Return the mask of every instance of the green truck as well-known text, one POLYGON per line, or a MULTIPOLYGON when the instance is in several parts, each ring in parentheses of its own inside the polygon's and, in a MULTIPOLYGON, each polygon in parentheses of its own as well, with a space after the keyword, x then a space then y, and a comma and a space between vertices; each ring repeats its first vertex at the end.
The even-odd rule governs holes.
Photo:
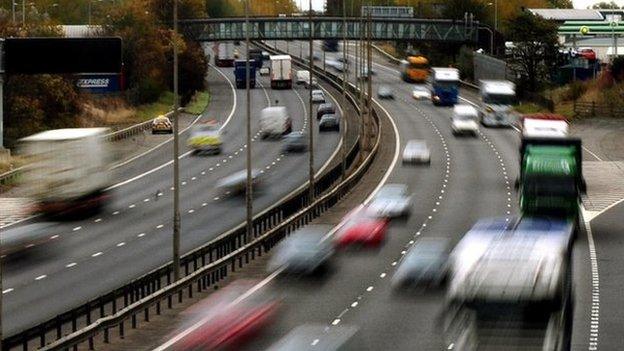
POLYGON ((563 138, 541 137, 523 137, 520 149, 520 175, 517 185, 519 191, 520 209, 523 216, 545 216, 563 218, 567 218, 578 223, 579 217, 579 209, 580 195, 585 192, 586 186, 582 172, 582 146, 580 139, 568 137, 563 138))

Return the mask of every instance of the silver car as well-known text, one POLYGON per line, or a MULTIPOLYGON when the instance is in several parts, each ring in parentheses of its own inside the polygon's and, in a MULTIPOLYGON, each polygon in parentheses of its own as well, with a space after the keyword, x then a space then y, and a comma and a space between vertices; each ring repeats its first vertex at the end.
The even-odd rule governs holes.
POLYGON ((385 85, 381 85, 378 89, 377 94, 380 99, 394 99, 394 94, 391 88, 390 87, 385 85))
POLYGON ((325 103, 325 96, 322 90, 312 90, 312 102, 315 103, 325 103))
MULTIPOLYGON (((247 170, 241 170, 225 177, 217 181, 215 187, 217 191, 223 194, 230 195, 236 195, 245 192, 246 188, 247 180, 247 170)), ((252 183, 252 187, 256 188, 260 182, 260 171, 257 169, 252 169, 251 172, 252 183)))
POLYGON ((408 193, 408 187, 403 184, 388 184, 381 188, 374 197, 369 205, 368 208, 381 217, 395 218, 396 217, 408 216, 411 212, 411 197, 408 193))
POLYGON ((306 151, 308 144, 308 137, 304 134, 300 132, 294 132, 289 134, 284 137, 284 144, 283 148, 285 152, 302 152, 306 151))
POLYGON ((446 277, 448 270, 449 240, 445 238, 422 238, 408 251, 402 259, 392 279, 391 283, 394 289, 401 289, 413 286, 439 286, 446 277))
POLYGON ((268 270, 273 272, 283 267, 283 273, 311 274, 316 272, 321 268, 327 265, 334 252, 333 246, 330 240, 323 240, 327 233, 331 230, 331 226, 323 225, 309 225, 298 230, 280 243, 277 247, 273 256, 268 264, 268 270))
POLYGON ((319 122, 319 131, 327 131, 325 130, 339 131, 340 129, 340 121, 339 117, 335 114, 326 114, 321 117, 321 118, 319 122))
POLYGON ((415 86, 413 89, 412 93, 412 97, 415 99, 420 100, 420 99, 429 100, 431 99, 431 93, 429 89, 425 86, 415 86))
POLYGON ((430 164, 430 151, 427 145, 426 141, 413 139, 408 141, 405 147, 402 155, 402 159, 403 163, 419 163, 430 164))

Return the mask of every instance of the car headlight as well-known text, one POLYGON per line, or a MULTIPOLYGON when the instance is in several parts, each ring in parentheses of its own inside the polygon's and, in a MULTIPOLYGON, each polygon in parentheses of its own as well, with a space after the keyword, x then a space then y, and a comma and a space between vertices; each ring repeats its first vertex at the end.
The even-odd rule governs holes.
POLYGON ((433 99, 437 101, 441 99, 436 95, 432 97, 434 98, 433 99))

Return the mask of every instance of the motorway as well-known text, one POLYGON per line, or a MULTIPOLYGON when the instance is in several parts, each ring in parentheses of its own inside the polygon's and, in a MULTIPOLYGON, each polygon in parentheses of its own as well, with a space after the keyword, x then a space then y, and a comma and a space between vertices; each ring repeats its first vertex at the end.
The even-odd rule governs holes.
MULTIPOLYGON (((444 340, 440 325, 435 321, 442 308, 442 296, 435 293, 409 297, 393 294, 389 284, 395 265, 408 248, 421 237, 445 237, 456 243, 478 218, 497 216, 510 217, 516 213, 516 194, 512 191, 517 168, 518 135, 511 129, 482 129, 478 138, 452 136, 450 128, 450 108, 435 107, 428 101, 414 101, 411 96, 411 85, 402 82, 394 69, 375 64, 374 92, 380 84, 391 86, 396 100, 377 100, 396 124, 402 149, 409 139, 425 139, 431 148, 432 162, 430 167, 406 167, 397 162, 387 182, 407 184, 414 195, 412 214, 406 221, 392 221, 385 246, 377 251, 348 252, 337 255, 331 275, 322 281, 292 280, 278 280, 272 287, 278 295, 284 297, 285 308, 277 322, 256 342, 248 349, 263 349, 295 327, 305 323, 318 323, 330 326, 344 324, 357 326, 365 350, 397 349, 437 350, 448 347, 452 340, 444 340)), ((309 52, 304 44, 303 53, 309 52)))
MULTIPOLYGON (((44 321, 118 287, 168 262, 171 258, 172 210, 172 190, 171 143, 167 143, 148 154, 119 168, 116 183, 111 189, 113 199, 99 216, 82 220, 50 224, 50 240, 44 244, 30 248, 18 256, 7 256, 3 274, 4 294, 3 308, 7 316, 3 324, 5 335, 11 335, 23 329, 44 321)), ((245 90, 234 91, 232 69, 211 68, 208 76, 212 99, 209 109, 200 117, 202 121, 214 118, 225 124, 224 149, 222 155, 202 157, 188 156, 189 150, 182 146, 181 173, 182 254, 207 242, 244 221, 245 209, 242 197, 224 197, 212 188, 217 180, 245 167, 245 90)), ((283 90, 270 90, 268 78, 259 77, 260 86, 251 92, 253 142, 252 147, 253 167, 260 169, 264 178, 264 186, 254 201, 254 213, 260 212, 307 181, 308 153, 296 155, 284 155, 281 142, 259 140, 258 116, 261 109, 276 102, 287 107, 293 119, 293 130, 309 131, 307 124, 307 100, 303 89, 283 90)), ((315 170, 321 170, 337 151, 340 141, 339 133, 324 133, 320 136, 315 126, 315 170)), ((181 143, 186 141, 183 133, 181 143)))

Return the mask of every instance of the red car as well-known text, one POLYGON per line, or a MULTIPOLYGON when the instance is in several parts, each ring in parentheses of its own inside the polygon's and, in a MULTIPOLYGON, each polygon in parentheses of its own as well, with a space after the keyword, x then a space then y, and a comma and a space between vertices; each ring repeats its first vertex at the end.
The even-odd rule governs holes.
POLYGON ((279 300, 261 289, 248 293, 258 282, 249 280, 235 281, 191 309, 188 313, 191 317, 187 319, 175 338, 184 335, 174 345, 174 350, 233 350, 237 349, 255 335, 270 322, 275 315, 279 300))
POLYGON ((345 247, 357 244, 376 247, 380 246, 383 242, 385 238, 389 221, 388 219, 377 216, 374 211, 369 210, 367 207, 361 206, 348 213, 343 219, 335 235, 334 241, 336 246, 341 247, 345 247))
POLYGON ((596 54, 594 50, 590 48, 580 48, 578 51, 578 56, 582 57, 588 60, 589 61, 595 61, 596 59, 596 54))

